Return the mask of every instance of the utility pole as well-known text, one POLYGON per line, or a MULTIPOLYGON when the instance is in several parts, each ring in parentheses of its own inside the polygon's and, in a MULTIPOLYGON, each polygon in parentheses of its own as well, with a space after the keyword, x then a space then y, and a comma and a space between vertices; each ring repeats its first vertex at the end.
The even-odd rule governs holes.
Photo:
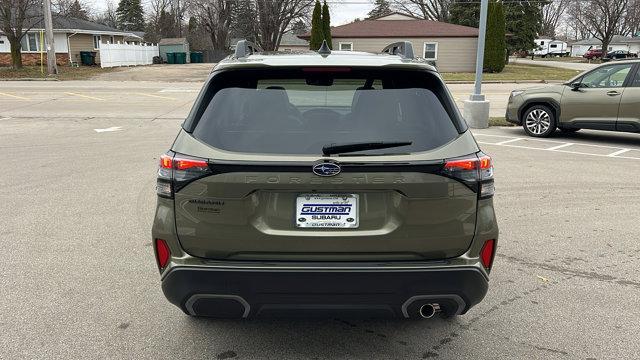
POLYGON ((484 128, 488 127, 489 112, 490 106, 489 101, 487 101, 481 91, 483 71, 485 43, 488 11, 488 0, 481 0, 480 17, 477 51, 476 64, 475 84, 474 91, 469 100, 464 100, 464 115, 465 119, 472 128, 484 128))
POLYGON ((47 63, 48 75, 54 75, 58 73, 55 51, 53 31, 52 15, 51 10, 51 5, 50 0, 43 0, 43 12, 45 27, 47 58, 47 63))

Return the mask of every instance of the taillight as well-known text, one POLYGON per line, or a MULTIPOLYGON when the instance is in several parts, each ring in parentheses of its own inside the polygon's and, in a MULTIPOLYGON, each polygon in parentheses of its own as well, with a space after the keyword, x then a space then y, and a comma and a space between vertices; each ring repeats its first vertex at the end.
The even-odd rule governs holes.
POLYGON ((473 189, 477 191, 480 198, 488 198, 493 196, 495 191, 493 175, 493 167, 491 157, 482 153, 480 153, 464 158, 450 159, 446 161, 443 170, 444 174, 448 176, 459 180, 466 184, 473 189))
POLYGON ((480 258, 481 262, 485 269, 489 270, 492 266, 493 258, 494 260, 495 246, 495 240, 487 240, 483 246, 480 252, 480 258))
POLYGON ((210 174, 210 170, 206 159, 197 158, 178 154, 167 153, 160 156, 160 164, 158 172, 157 185, 157 194, 162 197, 172 198, 175 193, 192 181, 210 174))
POLYGON ((170 250, 168 246, 164 240, 160 239, 156 239, 156 255, 158 263, 158 266, 162 269, 166 267, 169 261, 170 257, 170 250))

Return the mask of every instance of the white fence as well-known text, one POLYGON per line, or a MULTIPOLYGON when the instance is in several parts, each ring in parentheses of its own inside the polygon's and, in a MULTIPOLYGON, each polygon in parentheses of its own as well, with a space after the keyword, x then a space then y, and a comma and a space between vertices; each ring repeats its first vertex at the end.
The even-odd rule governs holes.
POLYGON ((159 56, 159 49, 157 45, 141 45, 121 44, 120 42, 113 44, 108 43, 104 44, 100 44, 100 63, 102 68, 111 67, 126 66, 147 65, 152 64, 152 60, 154 56, 159 56))

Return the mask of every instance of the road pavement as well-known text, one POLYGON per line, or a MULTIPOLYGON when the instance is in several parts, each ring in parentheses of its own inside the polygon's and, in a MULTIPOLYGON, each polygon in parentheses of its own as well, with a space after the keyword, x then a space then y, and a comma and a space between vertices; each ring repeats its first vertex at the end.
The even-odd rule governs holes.
POLYGON ((520 64, 535 65, 552 67, 559 68, 583 71, 590 70, 598 66, 600 64, 582 63, 578 63, 562 61, 542 60, 534 60, 523 58, 510 58, 510 64, 520 64))
MULTIPOLYGON (((639 135, 584 131, 543 141, 527 139, 520 128, 493 128, 474 132, 484 151, 494 157, 496 172, 496 210, 502 232, 487 298, 467 314, 457 318, 416 321, 355 319, 221 321, 189 318, 163 298, 151 245, 150 230, 155 200, 155 180, 158 156, 169 148, 200 86, 196 83, 142 83, 63 82, 57 83, 1 83, 0 96, 0 147, 3 157, 0 187, 0 240, 4 250, 0 267, 0 359, 423 359, 631 359, 640 352, 638 337, 640 282, 638 267, 640 256, 640 194, 638 190, 640 139, 639 135)), ((503 99, 509 88, 494 87, 496 99, 503 99)), ((465 96, 468 89, 451 87, 457 96, 465 96)))

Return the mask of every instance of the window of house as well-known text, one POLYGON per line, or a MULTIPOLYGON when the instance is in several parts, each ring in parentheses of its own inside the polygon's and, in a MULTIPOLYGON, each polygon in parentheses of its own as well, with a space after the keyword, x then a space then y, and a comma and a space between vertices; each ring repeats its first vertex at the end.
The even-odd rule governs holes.
POLYGON ((549 46, 552 48, 557 48, 557 44, 553 44, 549 46))
POLYGON ((94 35, 93 37, 93 41, 94 49, 97 50, 100 48, 101 38, 101 36, 99 35, 94 35))
POLYGON ((424 59, 429 60, 437 60, 437 51, 438 43, 436 42, 430 43, 425 41, 424 46, 424 59))
POLYGON ((546 42, 542 41, 541 40, 540 45, 544 45, 545 43, 546 42))
POLYGON ((21 50, 24 52, 35 52, 39 51, 40 48, 39 39, 36 33, 28 33, 22 37, 21 42, 21 50))
POLYGON ((339 50, 342 51, 353 51, 353 43, 351 42, 340 42, 339 45, 339 50))
POLYGON ((111 44, 114 44, 115 43, 114 38, 114 36, 109 36, 108 42, 111 44))

